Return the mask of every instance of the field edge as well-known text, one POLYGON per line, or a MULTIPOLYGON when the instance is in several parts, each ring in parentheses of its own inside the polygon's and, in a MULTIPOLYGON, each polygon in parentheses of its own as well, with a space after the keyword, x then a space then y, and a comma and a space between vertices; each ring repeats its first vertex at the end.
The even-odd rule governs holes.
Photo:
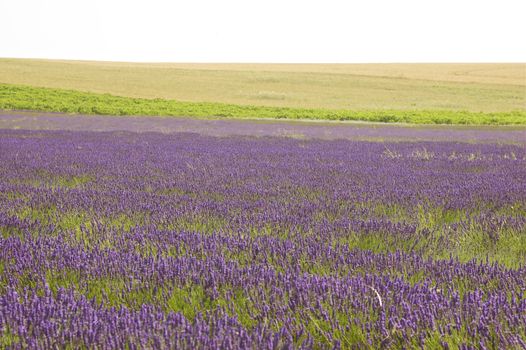
POLYGON ((526 125, 526 109, 507 112, 479 112, 447 110, 343 110, 245 105, 231 104, 216 102, 185 102, 176 100, 136 98, 73 90, 6 84, 0 83, 0 110, 16 111, 58 112, 71 114, 137 116, 191 117, 214 119, 282 119, 302 121, 350 121, 384 123, 428 124, 433 125, 526 125))

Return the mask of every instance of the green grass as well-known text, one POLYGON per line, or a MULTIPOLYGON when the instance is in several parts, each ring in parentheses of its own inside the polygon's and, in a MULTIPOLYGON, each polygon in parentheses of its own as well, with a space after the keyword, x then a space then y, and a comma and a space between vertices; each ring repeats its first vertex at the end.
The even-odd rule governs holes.
POLYGON ((161 116, 179 116, 213 118, 269 118, 307 120, 336 120, 341 121, 396 122, 422 124, 457 124, 480 125, 526 125, 526 110, 520 110, 509 112, 484 112, 428 110, 340 110, 238 105, 212 102, 183 102, 174 100, 135 98, 69 90, 0 84, 0 109, 7 110, 28 110, 82 114, 120 115, 161 116))
POLYGON ((16 333, 8 328, 7 329, 7 325, 6 328, 2 330, 0 330, 0 348, 7 348, 12 347, 19 343, 20 339, 20 337, 16 335, 16 333))

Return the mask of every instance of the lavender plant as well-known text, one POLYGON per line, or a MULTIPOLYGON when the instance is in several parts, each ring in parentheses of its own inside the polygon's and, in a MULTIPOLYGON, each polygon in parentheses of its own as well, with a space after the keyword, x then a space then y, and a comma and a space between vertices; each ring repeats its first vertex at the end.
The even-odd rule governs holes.
POLYGON ((230 136, 221 138, 188 133, 164 134, 155 133, 1 130, 0 141, 0 347, 45 349, 54 348, 189 348, 204 349, 417 348, 472 349, 526 348, 526 150, 522 144, 466 143, 454 141, 378 142, 230 136))

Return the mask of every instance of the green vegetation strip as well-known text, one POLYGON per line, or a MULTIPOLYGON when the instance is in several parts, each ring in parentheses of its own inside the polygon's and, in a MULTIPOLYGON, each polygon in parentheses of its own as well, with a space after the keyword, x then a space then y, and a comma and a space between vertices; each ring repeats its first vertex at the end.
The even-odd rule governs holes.
POLYGON ((180 116, 214 118, 220 117, 227 118, 261 118, 360 121, 393 123, 438 124, 492 125, 526 125, 526 110, 493 113, 441 110, 378 110, 362 111, 294 108, 240 105, 208 102, 182 102, 173 100, 134 98, 67 90, 24 86, 0 84, 0 109, 7 110, 26 110, 86 114, 113 115, 168 116, 180 116))

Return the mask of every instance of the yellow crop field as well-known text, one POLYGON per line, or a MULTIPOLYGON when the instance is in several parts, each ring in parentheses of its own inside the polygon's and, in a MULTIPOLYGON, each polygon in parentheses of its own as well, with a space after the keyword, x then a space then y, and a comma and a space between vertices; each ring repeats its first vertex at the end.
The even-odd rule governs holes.
POLYGON ((74 90, 138 98, 158 98, 192 102, 217 102, 241 105, 357 110, 436 110, 486 112, 524 111, 526 107, 526 63, 508 64, 244 64, 138 63, 13 59, 0 59, 0 83, 74 90))

